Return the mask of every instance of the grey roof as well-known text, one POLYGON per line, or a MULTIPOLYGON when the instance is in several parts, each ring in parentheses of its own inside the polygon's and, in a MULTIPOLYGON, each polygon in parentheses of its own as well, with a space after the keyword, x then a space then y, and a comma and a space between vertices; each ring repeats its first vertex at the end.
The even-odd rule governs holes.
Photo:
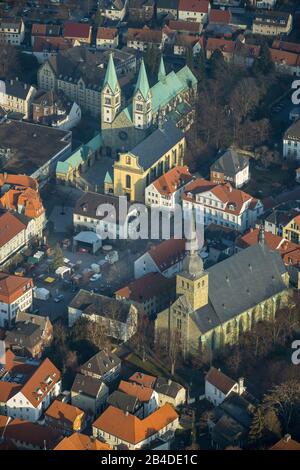
POLYGON ((239 172, 245 169, 249 164, 249 158, 242 155, 232 149, 229 149, 219 157, 211 167, 211 170, 214 171, 224 173, 226 176, 233 177, 239 172))
POLYGON ((139 165, 145 170, 149 168, 156 162, 165 154, 173 148, 184 136, 184 134, 182 130, 176 127, 176 125, 171 121, 167 121, 162 129, 158 128, 145 139, 129 152, 139 158, 139 165))
POLYGON ((300 138, 300 120, 297 120, 288 128, 284 134, 284 138, 293 140, 299 140, 300 138))
POLYGON ((285 267, 279 252, 270 250, 264 245, 258 244, 250 247, 209 268, 207 271, 209 274, 209 303, 204 307, 192 313, 191 317, 198 327, 202 334, 211 330, 217 326, 254 307, 263 301, 285 290, 286 286, 281 277, 286 271, 285 267))
POLYGON ((6 93, 8 95, 13 96, 19 99, 26 100, 31 88, 31 85, 21 82, 20 81, 16 79, 17 80, 7 80, 5 81, 6 93))
POLYGON ((8 331, 6 334, 5 340, 8 344, 12 345, 16 345, 20 347, 31 348, 35 346, 36 344, 40 342, 41 338, 41 331, 39 326, 33 323, 29 322, 17 322, 12 330, 8 331))
POLYGON ((80 368, 80 372, 83 374, 87 373, 91 373, 96 375, 103 376, 112 369, 120 365, 121 361, 117 355, 111 352, 107 352, 103 350, 97 353, 92 357, 84 364, 80 368))
POLYGON ((177 10, 178 10, 179 2, 179 0, 157 0, 157 8, 160 9, 177 10))
POLYGON ((107 317, 122 322, 126 322, 132 304, 128 302, 122 300, 118 300, 98 294, 93 293, 81 289, 76 295, 70 303, 70 307, 81 310, 85 315, 97 315, 107 317))
MULTIPOLYGON (((117 224, 125 222, 125 219, 120 221, 119 216, 119 202, 120 200, 118 196, 102 194, 97 193, 93 192, 85 192, 77 201, 74 210, 74 214, 80 215, 97 219, 97 220, 101 220, 108 215, 106 214, 102 216, 96 215, 98 207, 103 204, 108 204, 114 207, 115 211, 116 219, 117 224)), ((123 211, 120 211, 122 216, 123 215, 126 219, 127 209, 125 214, 123 214, 123 211)), ((128 204, 125 200, 125 206, 128 210, 128 204)), ((123 202, 124 204, 124 197, 123 202)))
POLYGON ((135 414, 137 410, 141 408, 143 406, 142 404, 137 397, 132 396, 118 390, 116 390, 109 396, 107 400, 107 404, 115 407, 120 409, 125 412, 128 412, 132 414, 135 414))
POLYGON ((171 380, 169 380, 163 377, 158 377, 158 378, 155 384, 154 389, 157 393, 165 395, 174 398, 176 398, 177 395, 184 387, 178 383, 171 380))
POLYGON ((77 373, 75 378, 71 391, 76 393, 80 393, 88 396, 94 398, 96 398, 98 394, 101 389, 101 387, 105 385, 103 381, 102 380, 83 375, 79 373, 77 373))
POLYGON ((254 18, 254 23, 257 24, 265 23, 270 24, 277 24, 281 26, 283 21, 285 26, 286 25, 291 14, 290 12, 276 11, 260 11, 255 13, 254 18))
POLYGON ((17 312, 16 321, 19 322, 30 322, 38 326, 43 329, 47 326, 47 322, 50 322, 49 317, 45 316, 37 315, 27 312, 19 311, 17 312))

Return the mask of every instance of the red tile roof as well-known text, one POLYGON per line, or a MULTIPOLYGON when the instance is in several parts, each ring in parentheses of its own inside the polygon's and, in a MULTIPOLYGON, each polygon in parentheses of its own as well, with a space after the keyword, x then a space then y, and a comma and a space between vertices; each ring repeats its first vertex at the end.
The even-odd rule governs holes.
POLYGON ((176 166, 161 176, 153 182, 153 184, 157 190, 161 195, 166 195, 170 196, 172 194, 180 187, 192 180, 192 176, 187 166, 176 166))
POLYGON ((215 368, 216 367, 211 367, 205 378, 206 382, 207 381, 214 386, 219 390, 225 394, 229 393, 230 391, 236 383, 235 381, 226 375, 220 370, 215 368))
POLYGON ((289 52, 293 52, 299 54, 300 54, 300 43, 295 43, 283 41, 276 39, 275 39, 272 44, 272 48, 274 49, 278 49, 289 52))
MULTIPOLYGON (((278 250, 281 254, 283 256, 296 252, 300 252, 300 246, 287 240, 282 237, 275 235, 270 232, 265 232, 264 235, 265 242, 270 250, 278 250)), ((257 244, 259 240, 259 236, 260 228, 251 229, 246 233, 238 238, 236 241, 236 246, 243 249, 253 245, 257 244)))
POLYGON ((97 39, 101 39, 114 40, 117 35, 118 35, 118 31, 117 28, 103 27, 99 27, 97 30, 97 39))
POLYGON ((31 34, 34 35, 46 35, 47 24, 40 24, 34 23, 33 25, 32 23, 32 27, 31 34))
POLYGON ((207 0, 180 0, 179 2, 178 11, 187 11, 203 13, 208 13, 209 9, 210 2, 207 0))
POLYGON ((155 382, 156 384, 157 377, 146 374, 143 373, 138 371, 139 372, 135 372, 128 380, 135 383, 145 386, 145 387, 154 388, 155 382))
POLYGON ((92 437, 79 433, 75 433, 70 436, 63 439, 53 450, 58 451, 94 451, 111 450, 110 446, 92 437))
POLYGON ((153 389, 137 384, 132 382, 128 382, 121 380, 118 389, 128 395, 138 398, 142 403, 146 402, 146 404, 150 400, 153 393, 153 389))
POLYGON ((173 284, 172 280, 165 277, 159 273, 149 273, 142 277, 129 283, 128 285, 122 288, 115 292, 116 297, 123 298, 142 303, 159 295, 166 292, 173 284))
POLYGON ((63 50, 71 48, 74 46, 74 41, 71 39, 69 39, 61 37, 37 37, 34 42, 33 51, 34 52, 47 52, 63 50))
POLYGON ((272 450, 281 450, 279 451, 286 450, 291 450, 289 451, 296 450, 300 451, 300 443, 292 439, 290 435, 286 435, 274 445, 269 449, 272 450))
POLYGON ((152 246, 148 252, 151 257, 160 270, 160 271, 164 271, 178 262, 184 258, 185 252, 185 239, 175 239, 171 238, 173 239, 166 240, 157 245, 152 246))
POLYGON ((56 420, 61 422, 62 424, 66 424, 72 426, 78 417, 84 417, 84 411, 77 407, 67 403, 62 402, 58 400, 54 400, 47 410, 45 412, 45 416, 56 420))
POLYGON ((292 52, 283 51, 283 50, 269 48, 271 56, 271 57, 273 61, 274 62, 280 65, 280 64, 297 67, 295 66, 300 66, 300 55, 292 52))
POLYGON ((169 28, 175 31, 184 31, 196 33, 199 33, 201 24, 197 22, 193 22, 178 20, 170 20, 169 23, 169 28))
POLYGON ((67 38, 89 39, 91 32, 91 25, 89 24, 71 22, 69 23, 65 23, 64 26, 64 37, 67 38))
POLYGON ((235 42, 230 40, 227 40, 223 38, 207 38, 206 48, 208 51, 212 51, 219 50, 226 53, 233 53, 235 48, 235 42))
POLYGON ((33 282, 31 278, 24 277, 12 275, 5 273, 0 273, 0 302, 9 303, 13 302, 22 295, 23 295, 26 290, 33 287, 33 282))
POLYGON ((178 419, 178 415, 174 409, 170 404, 166 404, 144 419, 142 420, 133 415, 125 413, 121 410, 110 405, 104 412, 93 424, 94 427, 119 438, 119 439, 128 443, 135 444, 140 443, 152 435, 163 429, 169 424, 178 419))
POLYGON ((5 245, 11 240, 19 234, 26 229, 26 225, 19 220, 16 216, 9 212, 6 212, 0 215, 0 247, 5 245))
POLYGON ((127 39, 127 41, 137 41, 155 43, 161 43, 162 39, 162 31, 160 30, 153 30, 146 26, 142 27, 144 28, 128 28, 127 39))
POLYGON ((231 20, 232 16, 230 10, 223 10, 215 9, 211 9, 209 16, 209 22, 212 23, 217 23, 228 24, 231 20))
POLYGON ((22 388, 21 392, 29 401, 36 408, 48 394, 61 379, 61 373, 47 357, 36 370, 26 383, 22 388))
POLYGON ((37 191, 38 189, 38 184, 37 180, 29 176, 23 175, 17 175, 5 173, 0 173, 0 187, 1 187, 5 184, 12 186, 22 187, 27 188, 31 188, 37 191))
POLYGON ((4 434, 5 440, 11 440, 15 442, 19 441, 23 445, 32 445, 36 447, 50 449, 54 447, 61 438, 61 434, 57 431, 49 427, 44 426, 34 423, 17 419, 13 419, 8 425, 4 434))
POLYGON ((4 381, 0 381, 0 402, 5 403, 14 395, 19 392, 22 387, 22 386, 16 383, 4 381))

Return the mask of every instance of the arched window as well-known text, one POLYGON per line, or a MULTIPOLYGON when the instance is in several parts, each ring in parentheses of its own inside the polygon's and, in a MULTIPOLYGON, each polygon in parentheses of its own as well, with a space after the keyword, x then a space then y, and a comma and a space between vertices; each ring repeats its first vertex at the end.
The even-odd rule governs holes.
POLYGON ((130 175, 126 175, 126 188, 131 188, 131 177, 130 175))

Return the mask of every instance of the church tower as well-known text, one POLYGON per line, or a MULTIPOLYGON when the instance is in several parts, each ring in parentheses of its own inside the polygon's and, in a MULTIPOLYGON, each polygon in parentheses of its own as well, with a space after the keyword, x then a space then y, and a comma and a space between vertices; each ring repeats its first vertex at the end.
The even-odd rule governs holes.
POLYGON ((112 123, 114 120, 120 108, 121 104, 121 91, 116 72, 113 59, 112 54, 110 54, 107 68, 104 81, 103 86, 101 93, 101 115, 102 123, 112 123))
POLYGON ((135 87, 133 99, 133 121, 135 128, 145 129, 151 126, 152 122, 152 97, 147 75, 143 59, 142 59, 137 82, 135 87))
POLYGON ((162 81, 164 80, 166 76, 166 72, 164 63, 163 56, 161 56, 159 68, 158 73, 158 81, 162 81))
POLYGON ((195 234, 187 249, 187 253, 183 262, 183 270, 176 276, 176 295, 185 295, 194 311, 199 309, 208 304, 209 299, 208 295, 209 281, 208 273, 204 271, 202 260, 198 253, 198 246, 197 239, 195 234))

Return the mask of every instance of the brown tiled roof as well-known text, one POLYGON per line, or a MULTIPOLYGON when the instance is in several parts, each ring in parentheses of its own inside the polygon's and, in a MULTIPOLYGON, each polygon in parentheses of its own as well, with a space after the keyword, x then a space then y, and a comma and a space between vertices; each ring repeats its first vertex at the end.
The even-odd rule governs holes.
POLYGON ((153 393, 153 389, 137 384, 132 382, 128 382, 121 380, 118 389, 123 392, 131 396, 138 398, 142 403, 145 402, 149 402, 153 393))
POLYGON ((90 35, 91 31, 91 25, 89 24, 71 22, 69 23, 65 23, 64 28, 64 37, 69 38, 88 39, 90 35))
POLYGON ((31 278, 22 277, 20 276, 10 275, 6 273, 0 273, 0 301, 6 303, 12 303, 23 294, 28 289, 28 285, 31 289, 33 286, 33 282, 31 278))
POLYGON ((144 419, 142 420, 133 415, 125 413, 117 408, 111 406, 105 410, 103 414, 93 423, 94 427, 119 438, 120 439, 128 443, 137 444, 163 429, 170 423, 178 419, 178 415, 174 409, 170 404, 166 404, 144 419))
POLYGON ((211 9, 209 16, 209 22, 212 23, 221 23, 228 24, 231 20, 232 16, 230 10, 211 9))
POLYGON ((26 225, 19 220, 19 219, 10 212, 6 212, 0 215, 0 247, 2 247, 26 228, 26 225))
POLYGON ((179 20, 170 20, 168 25, 171 30, 180 31, 185 31, 190 32, 199 33, 200 29, 200 23, 196 22, 185 21, 179 20))
POLYGON ((61 438, 61 434, 57 431, 49 427, 44 426, 34 423, 17 419, 13 419, 8 425, 4 434, 5 440, 13 440, 14 442, 18 441, 29 445, 37 446, 40 448, 52 449, 57 443, 61 438))
POLYGON ((130 41, 138 41, 154 43, 161 43, 162 39, 162 31, 160 30, 153 30, 146 26, 143 26, 145 27, 139 29, 135 28, 128 28, 127 40, 130 41))
POLYGON ((46 31, 47 25, 45 24, 40 24, 35 23, 31 25, 33 26, 32 27, 31 34, 34 35, 46 35, 46 31))
POLYGON ((156 296, 160 295, 164 292, 166 295, 166 290, 170 288, 173 283, 172 279, 168 279, 159 273, 149 273, 144 276, 131 282, 126 286, 122 288, 115 292, 116 297, 123 298, 142 303, 156 296))
POLYGON ((188 11, 204 13, 208 13, 209 9, 209 4, 211 3, 207 0, 180 0, 178 10, 181 11, 188 11))
POLYGON ((31 188, 35 190, 38 190, 38 184, 37 180, 29 176, 23 175, 17 175, 5 173, 0 173, 0 187, 1 187, 5 184, 12 186, 22 187, 27 188, 31 188))
POLYGON ((97 30, 97 39, 104 39, 113 40, 118 35, 118 31, 117 28, 103 27, 99 27, 97 30))
POLYGON ((69 39, 62 37, 36 37, 34 43, 33 48, 33 52, 40 52, 49 51, 47 52, 54 51, 58 51, 72 48, 74 45, 74 41, 73 39, 69 39))
POLYGON ((37 407, 45 397, 54 387, 61 377, 61 373, 47 357, 36 370, 30 378, 22 388, 21 392, 29 401, 34 407, 37 407), (49 384, 47 382, 49 378, 49 384))
POLYGON ((77 418, 84 415, 84 411, 77 407, 60 401, 55 399, 45 412, 45 416, 46 416, 59 421, 63 423, 65 422, 68 424, 73 424, 77 418))
POLYGON ((293 52, 299 54, 300 54, 300 43, 295 43, 283 41, 276 39, 275 39, 272 44, 272 48, 275 49, 277 49, 289 52, 293 52))
POLYGON ((232 388, 235 384, 236 382, 232 379, 219 370, 212 366, 206 376, 207 381, 225 394, 229 393, 232 388))
POLYGON ((4 381, 0 381, 0 402, 5 403, 14 395, 19 392, 22 387, 22 386, 16 383, 4 381))
POLYGON ((292 439, 290 435, 286 435, 274 445, 269 449, 272 450, 281 450, 279 451, 286 450, 300 450, 300 443, 292 439))
POLYGON ((131 381, 149 388, 154 388, 157 378, 157 377, 146 374, 143 373, 138 371, 139 372, 135 372, 129 379, 129 381, 131 381))
POLYGON ((223 38, 207 38, 206 48, 208 51, 212 51, 219 50, 226 53, 233 53, 235 48, 235 42, 230 40, 227 40, 223 38))
POLYGON ((278 64, 285 64, 289 66, 300 66, 300 55, 296 53, 275 49, 270 48, 269 50, 270 50, 271 57, 273 61, 274 62, 278 64))
POLYGON ((88 436, 83 434, 75 433, 70 436, 63 439, 53 450, 58 451, 80 451, 84 450, 90 451, 88 450, 94 451, 111 450, 111 447, 107 444, 103 443, 97 439, 88 436))
POLYGON ((163 271, 175 264, 180 260, 182 260, 185 254, 185 239, 175 239, 171 238, 173 239, 166 240, 157 245, 152 246, 148 252, 151 257, 160 270, 163 271))

